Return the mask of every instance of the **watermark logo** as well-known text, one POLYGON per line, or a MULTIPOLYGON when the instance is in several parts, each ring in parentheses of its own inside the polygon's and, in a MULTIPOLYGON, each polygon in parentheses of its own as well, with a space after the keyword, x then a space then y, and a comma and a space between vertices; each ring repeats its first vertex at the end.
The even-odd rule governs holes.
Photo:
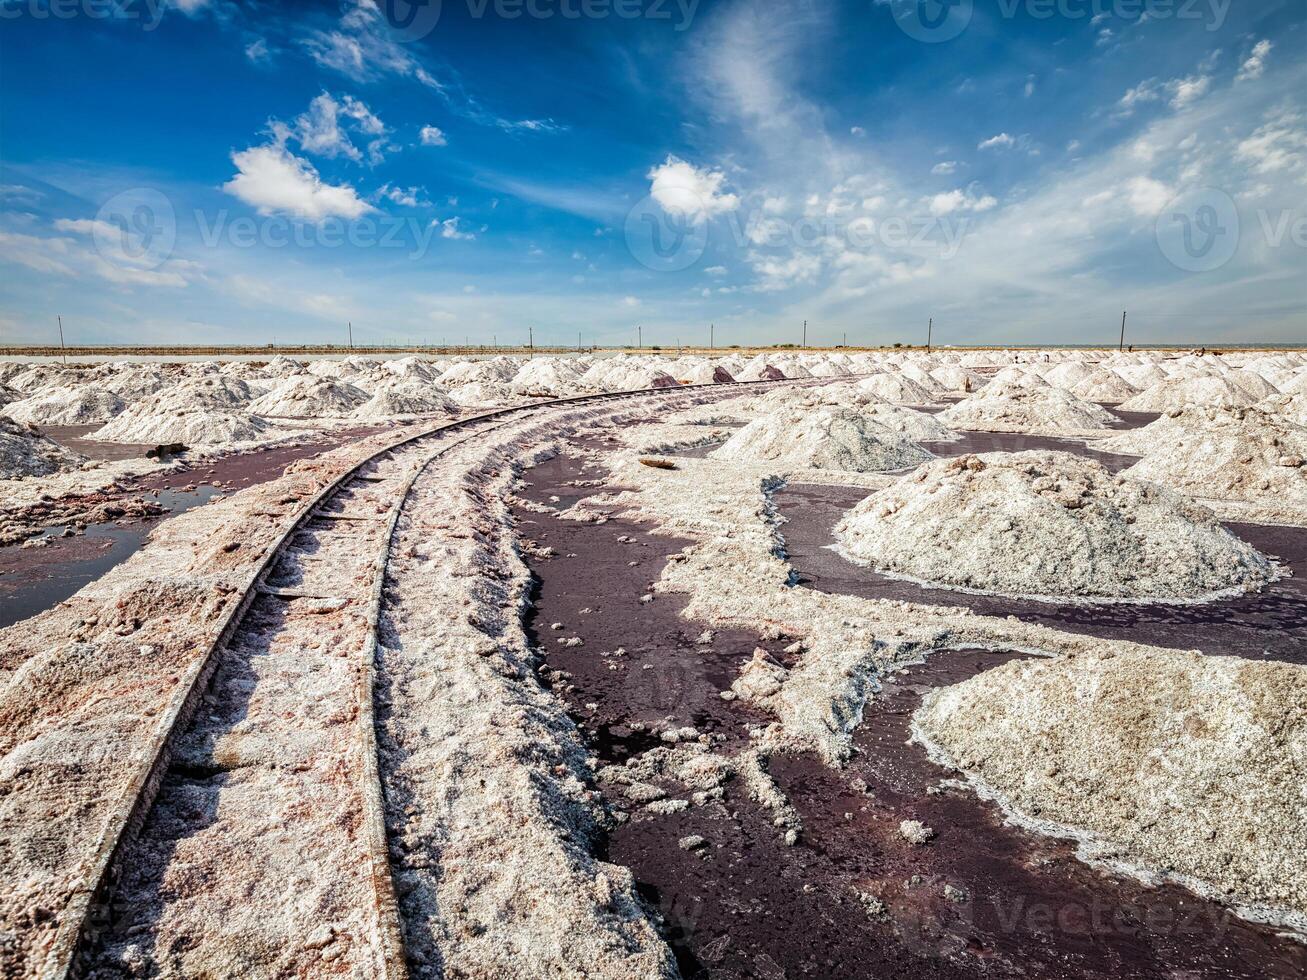
POLYGON ((669 272, 684 270, 698 261, 703 254, 708 240, 708 222, 701 217, 690 211, 667 212, 652 196, 645 196, 627 215, 624 230, 626 244, 631 255, 644 266, 654 271, 669 272))
POLYGON ((1156 222, 1156 237, 1161 254, 1174 266, 1188 272, 1209 272, 1221 268, 1231 260, 1238 249, 1240 238, 1240 217, 1234 201, 1228 194, 1216 188, 1202 187, 1185 193, 1174 199, 1163 209, 1156 222))
POLYGON ((96 250, 106 261, 140 270, 155 269, 164 264, 172 254, 176 241, 176 217, 171 201, 161 192, 152 188, 134 188, 116 194, 105 202, 98 211, 92 229, 96 250))
POLYGON ((942 43, 955 39, 968 28, 974 13, 974 0, 877 0, 878 4, 889 6, 894 21, 907 36, 924 43, 942 43))
POLYGON ((442 0, 380 0, 380 9, 393 39, 405 43, 415 42, 428 36, 435 28, 439 22, 442 10, 442 0))

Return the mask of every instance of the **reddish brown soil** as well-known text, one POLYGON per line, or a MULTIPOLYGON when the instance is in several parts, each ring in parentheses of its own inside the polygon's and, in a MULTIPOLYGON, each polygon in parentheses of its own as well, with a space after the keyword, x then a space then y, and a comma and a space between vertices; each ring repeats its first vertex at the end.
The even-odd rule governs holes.
MULTIPOLYGON (((1297 977, 1307 970, 1307 948, 1233 917, 1177 888, 1150 889, 1100 874, 1075 860, 1069 846, 1005 826, 995 808, 959 789, 931 792, 945 775, 907 740, 907 721, 926 688, 963 679, 1013 657, 1008 653, 940 654, 869 706, 855 741, 857 753, 846 772, 836 773, 809 756, 772 759, 771 773, 802 815, 805 830, 797 846, 785 847, 769 816, 732 785, 725 801, 650 819, 637 814, 610 834, 604 856, 633 870, 643 897, 664 917, 665 931, 686 977, 1095 977, 1220 978, 1297 977), (918 818, 939 832, 934 843, 917 848, 900 837, 898 822, 918 818), (858 892, 879 896, 888 909, 881 917, 868 916, 858 892), (711 842, 700 853, 682 850, 677 841, 695 833, 711 842)), ((594 525, 561 520, 520 508, 522 534, 557 551, 558 558, 528 560, 539 581, 526 627, 545 652, 547 669, 568 673, 555 684, 603 762, 620 762, 654 745, 629 722, 668 719, 727 737, 723 752, 743 743, 745 729, 761 720, 756 709, 717 697, 756 645, 783 659, 784 640, 767 643, 742 631, 722 631, 709 650, 693 642, 702 627, 678 617, 684 603, 673 595, 639 603, 669 556, 686 542, 651 535, 625 521, 594 525), (565 648, 557 639, 579 635, 585 645, 565 648)), ((595 476, 570 459, 556 459, 529 472, 526 498, 562 508, 587 494, 567 482, 595 476)))

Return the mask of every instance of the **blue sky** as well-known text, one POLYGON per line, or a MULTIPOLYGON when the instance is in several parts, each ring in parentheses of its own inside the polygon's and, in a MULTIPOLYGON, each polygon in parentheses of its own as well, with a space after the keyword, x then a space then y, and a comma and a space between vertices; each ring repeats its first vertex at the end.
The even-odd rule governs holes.
POLYGON ((342 342, 349 320, 357 342, 523 342, 530 324, 539 343, 630 342, 639 323, 646 343, 704 342, 714 322, 718 344, 795 341, 806 318, 812 343, 918 342, 932 316, 938 343, 1075 343, 1114 340, 1123 308, 1138 342, 1307 341, 1307 7, 1293 0, 886 0, 851 3, 719 3, 706 0, 453 0, 413 9, 403 0, 281 4, 225 0, 0 0, 0 342, 50 342, 60 313, 72 340, 108 343, 342 342))

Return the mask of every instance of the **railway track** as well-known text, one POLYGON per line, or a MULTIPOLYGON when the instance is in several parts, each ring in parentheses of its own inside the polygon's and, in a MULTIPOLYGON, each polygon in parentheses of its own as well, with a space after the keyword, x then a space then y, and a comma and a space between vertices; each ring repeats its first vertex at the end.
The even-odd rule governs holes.
MULTIPOLYGON (((409 435, 359 462, 310 499, 266 552, 218 628, 215 640, 176 686, 176 693, 160 715, 141 765, 115 809, 62 919, 41 976, 59 979, 93 974, 108 948, 130 966, 136 937, 159 925, 164 894, 218 889, 217 879, 231 875, 250 903, 306 895, 315 903, 301 918, 325 922, 323 934, 307 937, 309 948, 333 947, 336 972, 395 980, 407 976, 401 922, 391 877, 373 707, 378 618, 385 572, 397 521, 417 478, 445 453, 488 432, 545 410, 685 393, 684 387, 572 397, 484 413, 409 435), (241 877, 242 867, 258 867, 270 839, 283 849, 294 829, 300 862, 275 881, 241 877), (323 892, 307 893, 322 872, 333 880, 323 892)), ((280 937, 271 925, 263 948, 238 949, 215 969, 237 975, 268 961, 289 973, 302 967, 276 948, 280 937)), ((206 922, 203 902, 179 915, 201 929, 222 929, 222 922, 206 922)), ((745 382, 736 385, 767 386, 788 382, 745 382)), ((695 387, 725 391, 731 384, 695 387)))

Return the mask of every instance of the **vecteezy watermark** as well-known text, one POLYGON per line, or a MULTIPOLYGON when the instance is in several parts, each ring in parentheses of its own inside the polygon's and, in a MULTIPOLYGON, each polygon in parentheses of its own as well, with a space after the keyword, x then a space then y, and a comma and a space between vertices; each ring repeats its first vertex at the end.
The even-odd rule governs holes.
POLYGON ((879 217, 861 213, 848 216, 816 215, 783 218, 759 209, 731 211, 709 218, 707 208, 694 208, 691 202, 682 197, 670 211, 652 197, 645 197, 629 211, 623 227, 628 253, 643 266, 656 272, 674 272, 690 268, 702 259, 712 237, 736 249, 781 250, 792 256, 835 255, 847 262, 852 255, 892 252, 906 252, 948 260, 956 257, 972 224, 970 216, 919 214, 879 217))
POLYGON ((166 10, 176 0, 0 0, 0 20, 12 20, 23 18, 39 21, 64 21, 80 18, 99 20, 130 21, 141 22, 144 30, 151 31, 158 27, 166 10))
POLYGON ((708 223, 701 214, 690 211, 669 214, 650 196, 645 196, 628 214, 623 228, 629 253, 640 263, 651 270, 662 272, 680 271, 694 265, 702 256, 708 243, 708 223))
MULTIPOLYGON (((1110 32, 1112 22, 1133 23, 1144 20, 1153 21, 1175 20, 1204 21, 1209 32, 1220 30, 1225 22, 1234 0, 991 0, 1000 19, 1011 20, 1021 15, 1039 21, 1057 19, 1088 22, 1110 32)), ((972 22, 975 12, 975 0, 872 0, 876 6, 888 7, 895 22, 906 35, 924 43, 942 43, 959 37, 972 22)))
POLYGON ((915 40, 927 43, 941 43, 952 40, 962 34, 970 24, 974 13, 974 0, 875 0, 875 5, 889 7, 894 21, 904 33, 915 40))
POLYGON ((223 244, 236 249, 264 248, 275 249, 294 248, 301 249, 372 248, 406 250, 408 258, 417 260, 425 257, 433 240, 443 228, 438 221, 424 221, 414 216, 380 215, 346 220, 332 217, 316 222, 301 221, 282 216, 255 217, 246 215, 233 217, 224 209, 211 216, 198 209, 193 214, 200 243, 208 249, 223 244))
POLYGON ((1156 239, 1162 255, 1177 268, 1190 272, 1209 272, 1221 268, 1233 258, 1239 246, 1241 226, 1239 213, 1233 198, 1217 188, 1201 187, 1187 192, 1172 200, 1158 216, 1155 228, 1156 239))
POLYGON ((156 269, 167 261, 172 254, 176 241, 176 216, 171 202, 166 195, 153 188, 134 188, 116 194, 107 200, 98 211, 91 228, 92 236, 97 251, 105 260, 121 266, 142 270, 156 269))
MULTIPOLYGON (((686 30, 692 23, 700 0, 464 0, 467 14, 473 21, 494 18, 505 20, 596 20, 615 19, 671 22, 676 31, 686 30)), ((380 11, 393 37, 399 41, 416 41, 430 34, 438 24, 442 13, 442 0, 378 0, 380 11)))

